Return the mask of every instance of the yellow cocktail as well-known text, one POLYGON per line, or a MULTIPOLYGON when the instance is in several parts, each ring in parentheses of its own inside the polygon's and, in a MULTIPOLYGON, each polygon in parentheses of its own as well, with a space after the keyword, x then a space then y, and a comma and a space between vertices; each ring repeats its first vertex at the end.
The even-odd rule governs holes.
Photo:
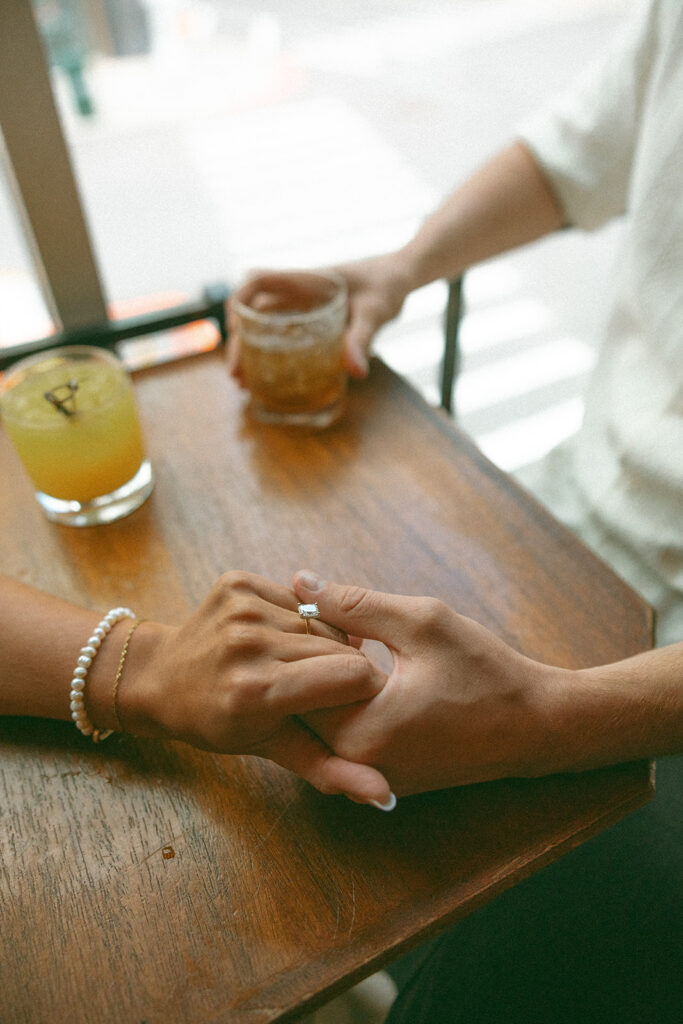
MULTIPOLYGON (((12 367, 3 380, 0 407, 5 428, 38 492, 37 497, 47 512, 59 510, 61 503, 68 503, 72 512, 81 513, 81 521, 77 525, 108 521, 137 507, 151 491, 151 469, 146 461, 131 381, 119 360, 108 352, 86 346, 71 346, 28 358, 12 367), (122 497, 118 492, 133 482, 144 467, 145 493, 131 505, 127 493, 123 508, 111 508, 113 502, 122 497), (92 514, 84 517, 88 505, 92 514)), ((65 522, 63 516, 51 515, 65 522)), ((135 497, 140 497, 134 485, 135 497)))

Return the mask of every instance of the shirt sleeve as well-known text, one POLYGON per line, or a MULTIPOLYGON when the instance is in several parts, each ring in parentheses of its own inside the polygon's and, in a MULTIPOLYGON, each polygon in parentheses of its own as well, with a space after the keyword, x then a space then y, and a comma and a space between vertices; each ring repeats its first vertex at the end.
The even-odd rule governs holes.
POLYGON ((568 224, 592 230, 628 211, 629 189, 633 160, 656 52, 659 0, 640 3, 636 14, 599 61, 584 72, 571 89, 555 98, 536 115, 520 126, 517 136, 530 150, 564 211, 568 224))

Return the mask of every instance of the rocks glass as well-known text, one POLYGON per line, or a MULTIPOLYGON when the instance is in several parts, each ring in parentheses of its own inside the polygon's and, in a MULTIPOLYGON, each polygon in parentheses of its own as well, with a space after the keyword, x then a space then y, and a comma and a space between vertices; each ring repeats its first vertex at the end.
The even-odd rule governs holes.
POLYGON ((36 498, 49 519, 66 525, 83 526, 110 522, 130 513, 145 501, 153 489, 153 472, 145 454, 131 380, 119 358, 104 349, 78 345, 54 349, 24 358, 6 371, 0 384, 0 412, 5 428, 36 489, 36 498))
POLYGON ((231 326, 239 334, 241 367, 244 382, 251 394, 250 412, 262 422, 320 429, 332 425, 343 412, 346 387, 346 373, 343 366, 344 337, 348 308, 347 290, 343 278, 332 272, 291 271, 266 273, 248 279, 231 298, 231 326))

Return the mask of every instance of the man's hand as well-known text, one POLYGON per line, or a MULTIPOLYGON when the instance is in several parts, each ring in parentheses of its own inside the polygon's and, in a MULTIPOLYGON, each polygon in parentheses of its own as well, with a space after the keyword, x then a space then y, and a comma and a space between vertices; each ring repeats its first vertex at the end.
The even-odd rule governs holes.
POLYGON ((531 777, 565 771, 581 771, 611 764, 683 753, 683 643, 669 645, 609 664, 576 670, 552 667, 524 657, 479 624, 432 598, 396 596, 322 582, 306 571, 296 574, 293 587, 301 600, 317 601, 322 618, 357 638, 362 637, 382 641, 393 655, 393 670, 374 698, 357 706, 305 715, 308 723, 343 757, 374 765, 384 774, 396 793, 407 793, 513 776, 531 777))
POLYGON ((306 714, 306 721, 342 756, 376 766, 386 775, 395 793, 407 793, 482 781, 510 775, 534 775, 549 771, 547 743, 548 695, 561 680, 562 672, 523 657, 479 624, 454 612, 439 600, 421 597, 402 597, 328 583, 318 588, 304 571, 295 577, 294 587, 301 600, 317 600, 322 618, 357 636, 382 641, 393 655, 394 667, 385 685, 371 701, 352 707, 306 714))
MULTIPOLYGON (((357 261, 330 268, 343 277, 347 284, 349 300, 349 318, 346 332, 345 365, 351 377, 364 378, 368 372, 368 355, 372 341, 380 328, 399 314, 411 285, 401 254, 397 252, 357 261)), ((231 315, 228 303, 230 335, 227 357, 228 370, 237 381, 242 384, 240 353, 240 341, 236 317, 231 315)), ((296 284, 296 271, 291 271, 291 279, 296 284)), ((251 276, 264 272, 255 270, 251 276)))

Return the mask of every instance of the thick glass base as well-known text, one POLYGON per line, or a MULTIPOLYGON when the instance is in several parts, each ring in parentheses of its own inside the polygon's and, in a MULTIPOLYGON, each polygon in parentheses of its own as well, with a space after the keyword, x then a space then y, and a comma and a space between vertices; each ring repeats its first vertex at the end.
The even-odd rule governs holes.
POLYGON ((149 460, 144 460, 133 478, 114 491, 85 502, 69 501, 58 499, 39 491, 34 494, 49 520, 65 525, 74 526, 89 526, 109 523, 128 515, 140 506, 152 492, 154 484, 153 472, 149 460))
POLYGON ((252 400, 249 406, 250 413, 257 420, 267 424, 287 426, 317 430, 324 429, 334 424, 341 416, 344 410, 345 404, 344 397, 332 404, 316 411, 308 412, 282 412, 269 409, 252 400))

